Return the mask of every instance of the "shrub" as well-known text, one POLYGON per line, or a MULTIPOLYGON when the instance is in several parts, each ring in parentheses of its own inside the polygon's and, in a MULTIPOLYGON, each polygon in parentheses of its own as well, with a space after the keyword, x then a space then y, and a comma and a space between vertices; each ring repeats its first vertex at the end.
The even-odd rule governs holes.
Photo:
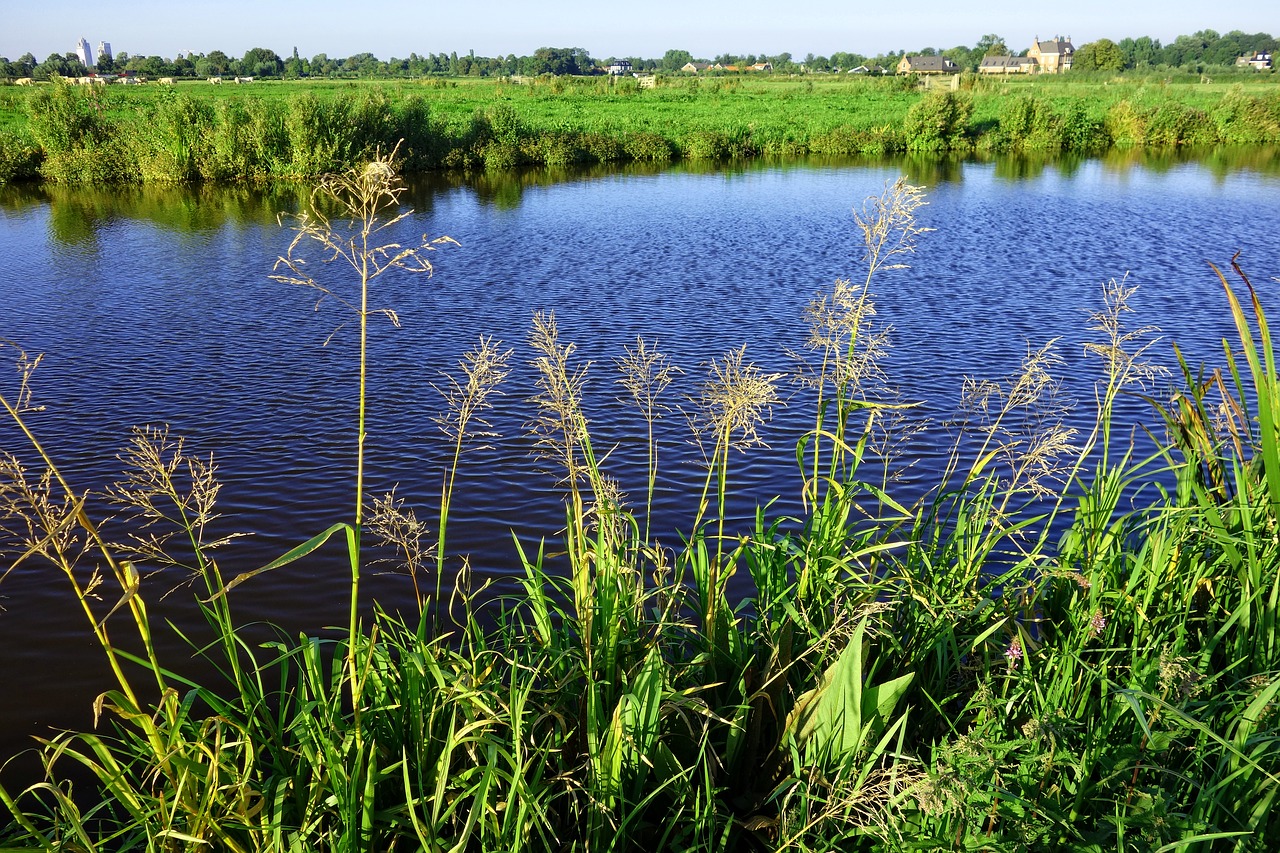
POLYGON ((661 135, 653 132, 633 132, 626 135, 622 141, 623 151, 629 159, 640 162, 668 162, 673 158, 674 150, 670 141, 661 135))
POLYGON ((201 149, 208 143, 214 112, 207 102, 199 102, 185 94, 177 94, 173 89, 166 91, 146 120, 130 125, 129 139, 137 152, 141 180, 145 183, 192 183, 200 178, 201 149))
POLYGON ((1064 147, 1066 133, 1062 117, 1046 102, 1033 96, 1023 95, 1004 100, 1000 110, 996 147, 1006 150, 1058 151, 1064 147))
POLYGON ((1185 145, 1203 146, 1216 144, 1219 140, 1217 127, 1207 113, 1170 101, 1161 104, 1151 115, 1146 132, 1147 144, 1168 146, 1185 145))
POLYGON ((40 175, 41 153, 30 136, 0 129, 0 185, 35 179, 40 175))
MULTIPOLYGON (((1222 141, 1233 144, 1255 144, 1280 141, 1280 118, 1275 107, 1247 95, 1242 84, 1236 83, 1230 87, 1213 111, 1212 115, 1222 141)), ((1272 105, 1277 100, 1273 94, 1272 105)))
POLYGON ((941 89, 935 89, 928 92, 908 110, 903 125, 906 149, 913 151, 936 151, 959 150, 967 147, 967 125, 973 110, 973 103, 970 96, 941 89))
POLYGON ((1073 101, 1063 112, 1060 119, 1062 127, 1063 143, 1067 150, 1082 153, 1091 153, 1104 150, 1109 142, 1104 122, 1090 116, 1084 105, 1078 101, 1073 101))
POLYGON ((1125 99, 1112 106, 1108 111, 1104 122, 1106 131, 1113 144, 1122 146, 1141 145, 1145 142, 1150 112, 1125 99))

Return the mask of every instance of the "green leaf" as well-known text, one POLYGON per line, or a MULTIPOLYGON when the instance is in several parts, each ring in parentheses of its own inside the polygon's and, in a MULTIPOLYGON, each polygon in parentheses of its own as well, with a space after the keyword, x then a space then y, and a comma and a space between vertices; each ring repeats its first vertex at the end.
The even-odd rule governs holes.
POLYGON ((241 583, 261 574, 289 564, 310 554, 326 542, 337 532, 346 531, 350 537, 354 535, 354 529, 348 523, 336 523, 329 528, 260 568, 239 574, 221 590, 203 601, 209 603, 223 596, 241 583))
POLYGON ((820 756, 834 760, 849 760, 884 732, 889 718, 914 679, 912 672, 878 685, 864 686, 863 658, 866 623, 865 618, 859 625, 850 643, 823 675, 818 686, 802 695, 788 717, 787 728, 799 744, 810 747, 820 756))

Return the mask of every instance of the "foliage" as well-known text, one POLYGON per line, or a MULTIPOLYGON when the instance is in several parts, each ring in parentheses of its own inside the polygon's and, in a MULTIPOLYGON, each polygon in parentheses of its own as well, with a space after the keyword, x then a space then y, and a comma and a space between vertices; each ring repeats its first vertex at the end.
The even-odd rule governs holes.
POLYGON ((439 81, 405 90, 376 84, 285 82, 235 86, 13 87, 0 100, 0 120, 10 111, 9 129, 34 139, 45 179, 64 182, 125 183, 298 180, 348 168, 399 143, 404 169, 507 170, 520 167, 686 159, 711 161, 760 156, 858 156, 960 150, 1097 152, 1112 147, 1274 143, 1280 139, 1280 99, 1270 86, 1237 81, 1225 84, 1097 81, 1080 74, 994 80, 975 76, 961 81, 961 91, 919 91, 909 77, 811 76, 803 80, 689 77, 661 81, 655 89, 640 89, 636 83, 561 77, 459 86, 439 81))
POLYGON ((967 145, 968 122, 973 110, 972 98, 966 94, 940 89, 930 89, 925 96, 908 110, 903 126, 903 130, 907 149, 911 151, 934 151, 963 150, 967 145))
POLYGON ((1103 38, 1080 46, 1073 56, 1072 71, 1087 71, 1120 72, 1125 66, 1124 54, 1116 43, 1108 39, 1103 38))

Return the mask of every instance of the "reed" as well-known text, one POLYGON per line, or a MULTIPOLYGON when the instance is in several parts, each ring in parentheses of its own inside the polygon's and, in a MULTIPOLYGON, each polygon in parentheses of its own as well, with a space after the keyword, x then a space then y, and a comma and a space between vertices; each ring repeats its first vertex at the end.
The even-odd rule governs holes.
MULTIPOLYGON (((7 571, 51 570, 68 586, 117 681, 97 702, 98 729, 60 734, 36 745, 45 776, 17 791, 0 785, 3 850, 440 850, 1269 849, 1279 843, 1280 551, 1280 386, 1268 320, 1244 270, 1217 274, 1238 333, 1216 372, 1184 368, 1182 390, 1168 401, 1152 397, 1154 330, 1127 326, 1130 285, 1109 281, 1089 325, 1098 379, 1093 428, 1074 433, 1063 425, 1055 342, 1034 343, 1016 375, 969 380, 966 436, 929 496, 909 506, 898 502, 875 450, 886 430, 920 428, 879 367, 891 337, 877 322, 873 294, 922 238, 920 190, 898 181, 856 213, 860 265, 809 304, 810 340, 788 406, 812 406, 813 428, 796 440, 801 518, 775 517, 766 506, 741 530, 725 514, 738 451, 754 443, 786 377, 756 367, 740 348, 686 374, 643 339, 619 361, 621 395, 635 407, 648 450, 643 516, 629 508, 584 411, 594 376, 550 315, 534 315, 527 351, 539 374, 527 427, 553 473, 547 499, 563 501, 567 526, 533 551, 517 544, 524 594, 493 600, 469 590, 465 559, 447 550, 457 470, 482 441, 513 351, 483 338, 438 385, 446 404, 438 422, 450 447, 434 527, 392 493, 368 502, 359 463, 352 520, 339 522, 266 565, 226 580, 214 557, 223 542, 215 461, 164 430, 140 428, 121 455, 125 477, 103 494, 117 505, 110 525, 90 519, 90 498, 63 483, 53 456, 27 428, 38 358, 4 345, 20 371, 0 400, 29 445, 0 459, 0 543, 7 571), (257 575, 299 562, 340 534, 352 565, 350 622, 338 637, 306 633, 252 645, 232 606, 257 575), (649 516, 662 448, 654 423, 684 409, 702 445, 708 473, 675 548, 663 547, 649 516), (154 654, 147 603, 162 580, 194 582, 215 641, 198 649, 223 675, 200 685, 154 654), (367 533, 413 576, 417 599, 408 615, 357 606, 367 533), (1150 459, 1138 459, 1118 440, 1114 402, 1124 393, 1148 394, 1169 435, 1150 459), (70 766, 87 769, 95 784, 72 788, 70 766), (114 636, 127 630, 142 653, 125 652, 114 636), (435 571, 434 598, 417 580, 435 571)), ((368 321, 395 313, 372 302, 379 276, 429 272, 432 241, 391 243, 389 227, 403 223, 391 157, 322 183, 276 276, 341 304, 360 327, 350 381, 364 383, 368 321)), ((362 392, 352 455, 363 456, 362 392)))

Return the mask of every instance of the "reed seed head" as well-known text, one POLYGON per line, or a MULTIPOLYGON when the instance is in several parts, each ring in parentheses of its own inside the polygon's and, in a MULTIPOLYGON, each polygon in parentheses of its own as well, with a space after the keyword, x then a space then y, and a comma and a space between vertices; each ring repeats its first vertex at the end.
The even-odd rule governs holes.
POLYGON ((927 203, 924 188, 907 183, 905 177, 900 177, 882 191, 880 195, 868 198, 860 211, 855 209, 854 214, 855 223, 862 233, 865 248, 863 259, 868 268, 868 279, 878 271, 906 268, 907 263, 894 259, 913 253, 919 236, 933 230, 916 224, 916 212, 927 203))
POLYGON ((836 280, 830 293, 819 293, 806 307, 804 315, 810 329, 805 348, 822 355, 823 367, 814 372, 807 384, 814 385, 827 382, 856 396, 866 396, 868 383, 883 384, 883 374, 879 366, 890 348, 891 326, 877 326, 873 319, 876 315, 875 303, 866 288, 855 286, 849 279, 836 280))
POLYGON ((55 486, 53 471, 47 468, 34 480, 16 457, 7 453, 0 453, 0 554, 8 564, 0 575, 1 580, 29 555, 38 555, 61 568, 70 569, 91 544, 83 537, 77 517, 84 499, 74 499, 55 486))
POLYGON ((770 418, 774 407, 783 405, 777 389, 783 373, 764 373, 757 365, 746 361, 746 345, 726 352, 722 359, 713 359, 708 366, 708 376, 701 386, 696 402, 700 414, 696 426, 699 434, 710 433, 719 442, 740 449, 764 444, 757 429, 770 418))
POLYGON ((1078 432, 1064 423, 1072 407, 1053 371, 1064 363, 1055 348, 1056 338, 1037 349, 1028 348, 1019 370, 1010 376, 995 380, 965 377, 962 386, 962 408, 1004 458, 1010 470, 1008 485, 1011 490, 1026 489, 1039 496, 1049 496, 1055 493, 1048 484, 1063 472, 1063 461, 1078 450, 1072 442, 1078 432))
POLYGON ((646 342, 643 337, 638 337, 635 348, 624 347, 625 356, 616 362, 621 375, 617 381, 626 391, 630 399, 651 423, 671 409, 663 401, 663 394, 677 375, 683 374, 682 370, 671 362, 669 358, 646 342))
POLYGON ((1139 287, 1128 283, 1127 276, 1118 281, 1113 278, 1102 285, 1103 308, 1089 314, 1089 330, 1103 334, 1102 342, 1089 342, 1084 345, 1085 352, 1100 357, 1105 365, 1107 387, 1115 391, 1130 386, 1144 388, 1151 382, 1169 373, 1167 368, 1145 359, 1148 350, 1160 341, 1161 337, 1152 337, 1160 331, 1154 324, 1126 330, 1124 316, 1133 312, 1128 302, 1139 287))
POLYGON ((482 336, 477 344, 465 353, 457 364, 459 374, 446 374, 443 386, 435 386, 445 399, 446 411, 434 418, 442 431, 459 446, 469 438, 489 438, 497 436, 482 415, 493 408, 492 398, 500 394, 499 386, 509 374, 509 360, 513 353, 511 349, 502 350, 502 341, 482 336))
POLYGON ((426 543, 431 531, 428 525, 418 519, 412 507, 405 507, 403 500, 397 498, 394 489, 374 500, 366 526, 378 543, 395 549, 405 569, 415 578, 418 571, 432 555, 435 546, 426 543))
POLYGON ((544 457, 557 462, 566 470, 568 482, 575 482, 585 473, 579 461, 580 444, 586 437, 587 421, 582 410, 583 393, 589 364, 574 367, 573 360, 577 345, 560 343, 554 312, 539 312, 534 314, 529 343, 537 354, 532 363, 539 373, 536 384, 540 392, 530 400, 537 405, 538 416, 527 427, 535 437, 536 451, 544 457))

